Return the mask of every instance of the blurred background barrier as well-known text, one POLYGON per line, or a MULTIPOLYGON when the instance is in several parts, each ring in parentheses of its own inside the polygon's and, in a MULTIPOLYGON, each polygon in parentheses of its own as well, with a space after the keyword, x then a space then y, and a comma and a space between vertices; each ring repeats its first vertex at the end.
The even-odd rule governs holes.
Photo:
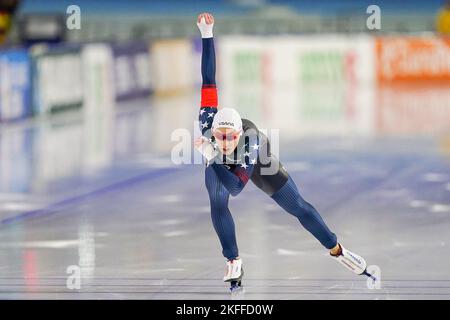
POLYGON ((219 53, 223 68, 219 68, 222 72, 222 76, 225 83, 235 83, 239 85, 243 83, 270 83, 274 85, 298 85, 304 83, 324 82, 333 83, 363 81, 373 81, 373 38, 366 36, 315 35, 313 36, 288 36, 266 37, 238 37, 232 36, 219 39, 219 53))
POLYGON ((450 82, 450 37, 396 37, 380 37, 376 38, 376 62, 375 60, 377 78, 380 83, 414 82, 421 81, 435 81, 439 84, 450 82))
MULTIPOLYGON (((432 35, 419 37, 398 36, 390 37, 363 35, 356 36, 338 35, 315 35, 301 36, 287 35, 274 37, 248 36, 229 36, 217 37, 218 79, 222 93, 221 102, 227 105, 243 105, 263 95, 254 93, 270 88, 298 88, 306 93, 309 87, 319 84, 323 87, 332 86, 343 86, 351 91, 353 96, 358 94, 357 86, 376 87, 401 83, 424 83, 442 85, 450 81, 450 39, 432 35)), ((162 39, 147 43, 117 44, 51 45, 35 45, 27 49, 4 49, 0 51, 1 70, 0 81, 2 91, 0 108, 2 121, 24 118, 33 114, 38 115, 82 107, 87 96, 94 96, 85 92, 94 84, 96 92, 105 99, 120 102, 146 97, 153 93, 164 96, 182 94, 200 86, 199 65, 200 56, 198 39, 162 39), (96 59, 101 65, 88 66, 96 59)))
POLYGON ((83 102, 83 84, 82 63, 80 51, 80 47, 69 47, 62 45, 55 47, 36 47, 31 49, 33 65, 32 74, 33 98, 33 110, 36 115, 59 111, 66 109, 81 107, 83 102))
POLYGON ((135 44, 129 44, 115 45, 112 47, 113 57, 114 57, 112 66, 114 67, 114 84, 116 92, 115 97, 117 101, 121 101, 148 96, 153 88, 152 83, 154 74, 151 69, 151 64, 148 45, 145 43, 137 43, 135 44))
POLYGON ((186 39, 173 39, 169 40, 164 40, 154 41, 151 45, 151 54, 153 62, 155 85, 155 92, 162 95, 182 93, 184 91, 192 89, 194 81, 192 64, 194 60, 193 47, 191 41, 186 39))
POLYGON ((13 50, 4 50, 0 51, 0 121, 15 120, 24 118, 31 115, 31 82, 30 84, 31 71, 30 56, 26 50, 18 49, 13 50))

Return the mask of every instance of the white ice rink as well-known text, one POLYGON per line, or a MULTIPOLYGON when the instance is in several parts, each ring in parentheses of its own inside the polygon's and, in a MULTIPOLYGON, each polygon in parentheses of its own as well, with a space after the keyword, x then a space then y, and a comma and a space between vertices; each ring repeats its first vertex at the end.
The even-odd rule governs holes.
MULTIPOLYGON (((198 92, 171 98, 154 98, 117 106, 116 113, 99 116, 95 121, 75 111, 31 121, 2 125, 0 133, 0 299, 229 299, 228 286, 221 281, 225 266, 219 242, 210 222, 208 196, 204 186, 203 165, 174 165, 169 154, 176 141, 171 141, 171 133, 178 128, 186 128, 192 133, 197 116, 198 92), (80 272, 80 289, 67 288, 69 266, 80 272)), ((440 87, 430 96, 443 98, 437 107, 426 91, 411 97, 407 94, 386 92, 380 94, 379 105, 367 103, 341 104, 342 95, 332 89, 312 87, 303 90, 299 103, 294 88, 271 92, 272 96, 254 101, 242 96, 242 107, 233 105, 260 127, 280 129, 280 159, 295 180, 303 197, 313 204, 344 245, 365 257, 369 265, 377 265, 381 271, 381 289, 368 289, 365 278, 350 273, 335 262, 313 237, 303 229, 295 218, 280 210, 273 201, 250 183, 239 196, 230 200, 230 207, 236 223, 238 243, 245 270, 243 299, 450 299, 450 293, 450 150, 450 103, 447 95, 440 87)))

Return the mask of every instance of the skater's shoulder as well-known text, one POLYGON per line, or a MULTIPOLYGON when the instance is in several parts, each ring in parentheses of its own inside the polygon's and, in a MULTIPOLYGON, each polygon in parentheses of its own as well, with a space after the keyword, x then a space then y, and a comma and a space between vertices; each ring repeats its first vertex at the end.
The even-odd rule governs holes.
POLYGON ((257 136, 260 142, 260 143, 267 142, 267 138, 265 134, 263 134, 256 125, 251 121, 247 119, 242 119, 242 127, 245 134, 245 135, 250 136, 257 136))
POLYGON ((242 119, 242 127, 244 132, 252 129, 256 131, 259 131, 257 126, 251 121, 247 119, 243 118, 242 119))

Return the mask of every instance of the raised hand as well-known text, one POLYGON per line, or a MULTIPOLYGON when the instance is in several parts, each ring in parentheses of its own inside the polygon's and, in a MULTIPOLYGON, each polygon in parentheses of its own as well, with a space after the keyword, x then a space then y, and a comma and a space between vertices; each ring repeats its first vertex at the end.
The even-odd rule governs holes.
POLYGON ((198 16, 197 21, 197 25, 201 33, 202 38, 212 38, 213 36, 213 32, 214 18, 212 14, 206 13, 202 13, 198 16))

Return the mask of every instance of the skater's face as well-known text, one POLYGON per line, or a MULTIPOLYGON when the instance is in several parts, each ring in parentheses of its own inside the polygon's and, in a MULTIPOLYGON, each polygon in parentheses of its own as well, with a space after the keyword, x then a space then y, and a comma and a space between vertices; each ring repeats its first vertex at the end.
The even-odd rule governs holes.
POLYGON ((217 144, 223 154, 228 155, 232 154, 236 148, 239 142, 240 134, 240 132, 229 128, 218 128, 213 131, 213 133, 214 137, 217 144))

